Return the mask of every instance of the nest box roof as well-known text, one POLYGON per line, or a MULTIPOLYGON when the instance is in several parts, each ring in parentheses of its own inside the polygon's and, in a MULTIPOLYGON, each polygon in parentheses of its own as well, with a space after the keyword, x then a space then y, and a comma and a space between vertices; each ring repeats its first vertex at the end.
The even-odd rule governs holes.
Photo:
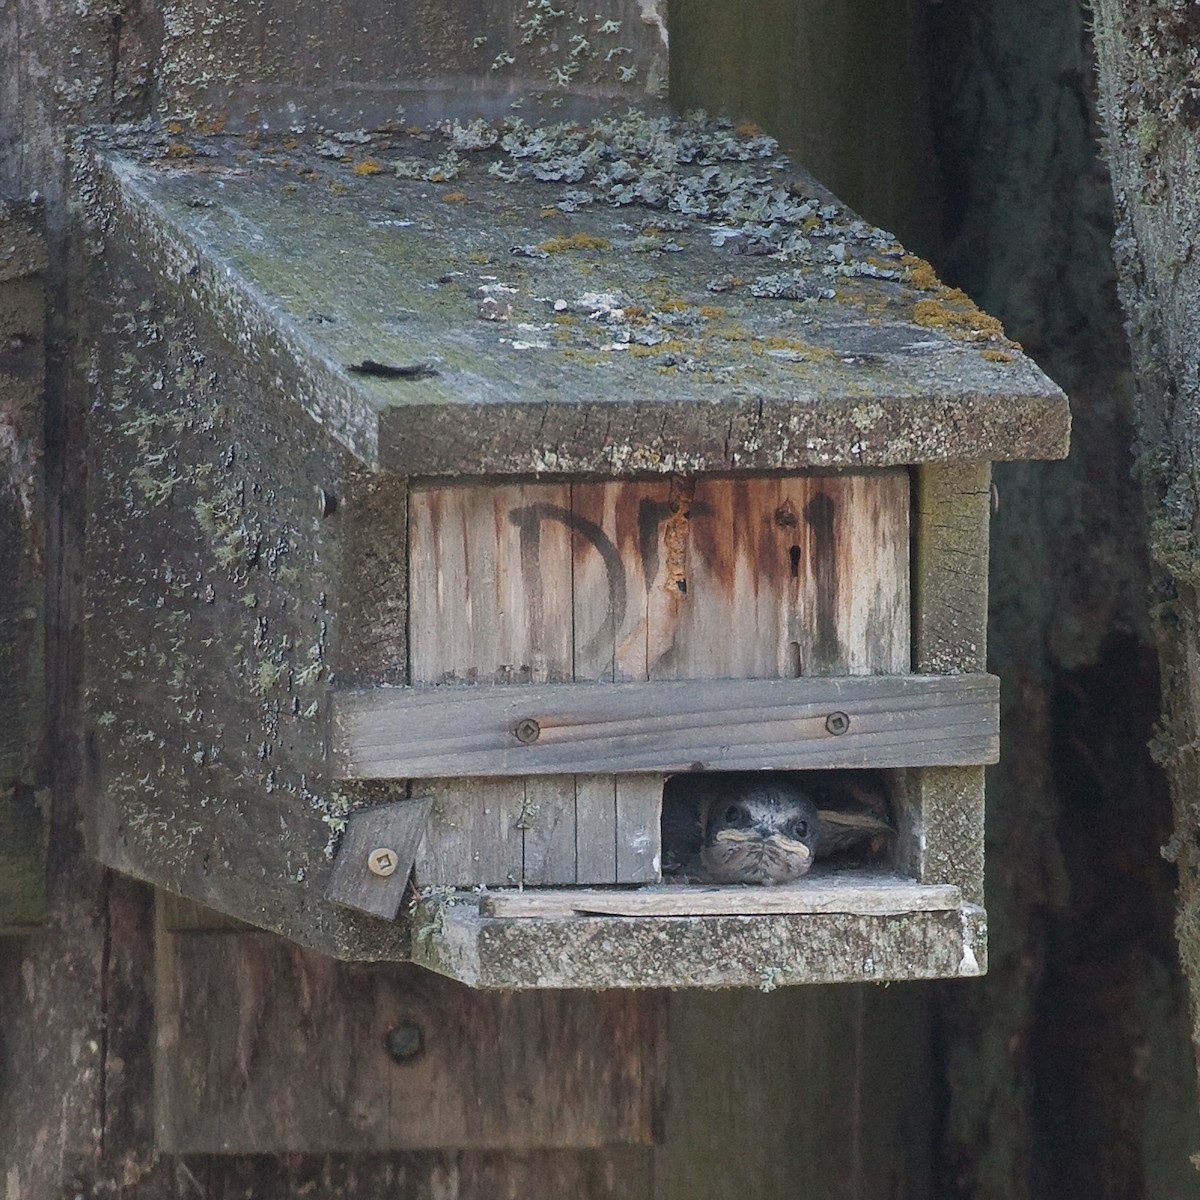
POLYGON ((990 318, 882 231, 859 218, 786 160, 756 128, 698 119, 674 122, 634 113, 585 125, 454 123, 432 130, 388 128, 330 135, 309 130, 278 138, 138 132, 106 135, 92 144, 90 202, 108 229, 134 241, 134 255, 201 304, 219 329, 366 464, 402 474, 615 473, 889 465, 951 459, 1052 458, 1065 454, 1070 420, 1065 397, 990 318))

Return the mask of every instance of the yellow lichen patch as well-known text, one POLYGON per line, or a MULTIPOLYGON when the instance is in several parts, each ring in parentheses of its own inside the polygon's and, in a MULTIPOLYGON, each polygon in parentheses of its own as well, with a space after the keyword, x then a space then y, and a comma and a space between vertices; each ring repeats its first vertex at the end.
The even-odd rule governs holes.
POLYGON ((166 156, 170 158, 189 158, 193 156, 194 150, 192 146, 184 142, 176 142, 168 145, 166 152, 166 156))
POLYGON ((921 290, 935 290, 942 286, 934 268, 925 260, 915 255, 905 253, 900 260, 907 269, 908 282, 914 287, 921 290))
POLYGON ((559 209, 555 207, 547 207, 541 209, 539 215, 541 218, 546 219, 552 218, 562 215, 559 209))
POLYGON ((763 337, 754 339, 751 344, 752 351, 758 355, 772 351, 781 351, 793 354, 801 354, 810 359, 833 358, 834 352, 828 348, 814 345, 795 338, 781 337, 763 337))
POLYGON ((379 174, 384 172, 384 167, 376 160, 372 158, 367 158, 357 164, 353 169, 355 174, 361 176, 369 176, 379 174))
POLYGON ((761 133, 760 127, 752 121, 747 120, 740 123, 736 128, 736 133, 745 137, 758 137, 761 133))
POLYGON ((463 203, 468 201, 468 194, 462 191, 454 191, 443 194, 442 201, 446 203, 463 203))
POLYGON ((177 119, 172 119, 165 122, 165 127, 169 133, 177 136, 182 133, 185 127, 184 122, 177 119))
POLYGON ((473 252, 465 255, 466 261, 479 265, 486 265, 494 262, 496 260, 490 255, 483 252, 473 252))
POLYGON ((349 185, 336 181, 329 181, 329 186, 331 190, 338 194, 344 194, 350 191, 349 185))
POLYGON ((962 335, 988 337, 1003 335, 1002 322, 978 309, 960 292, 955 289, 946 289, 946 299, 960 303, 964 302, 971 307, 951 307, 942 299, 926 299, 918 301, 914 307, 913 320, 916 324, 930 328, 939 328, 962 335))
POLYGON ((217 135, 224 132, 228 121, 228 114, 222 110, 204 117, 197 117, 194 123, 197 130, 201 133, 207 135, 217 135))
POLYGON ((724 309, 718 306, 710 305, 702 305, 698 310, 702 316, 708 319, 713 319, 718 318, 724 315, 724 309))
POLYGON ((1006 364, 1014 362, 1014 356, 1004 351, 992 349, 984 349, 981 353, 981 357, 990 362, 1006 364))
POLYGON ((569 236, 552 238, 540 243, 538 248, 548 253, 560 253, 575 250, 583 251, 587 250, 602 251, 609 249, 611 244, 606 238, 590 235, 582 232, 578 232, 569 236))

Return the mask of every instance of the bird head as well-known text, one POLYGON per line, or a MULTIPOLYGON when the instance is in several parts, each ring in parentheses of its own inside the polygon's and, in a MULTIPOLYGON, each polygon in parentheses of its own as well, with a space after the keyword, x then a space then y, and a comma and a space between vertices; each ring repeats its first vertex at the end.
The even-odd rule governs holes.
POLYGON ((804 875, 812 865, 818 834, 818 812, 811 798, 799 787, 785 780, 733 783, 707 798, 702 844, 698 860, 704 880, 716 883, 787 883, 804 875))

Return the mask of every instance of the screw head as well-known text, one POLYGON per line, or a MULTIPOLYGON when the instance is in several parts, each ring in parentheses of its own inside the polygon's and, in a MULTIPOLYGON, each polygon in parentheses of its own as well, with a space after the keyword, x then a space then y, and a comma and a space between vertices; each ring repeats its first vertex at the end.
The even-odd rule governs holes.
POLYGON ((335 494, 318 485, 315 489, 318 517, 325 518, 331 516, 338 510, 338 500, 335 494))
POLYGON ((539 721, 532 718, 524 718, 516 724, 513 731, 515 736, 522 744, 529 745, 537 741, 541 733, 539 721))
POLYGON ((845 712, 839 711, 835 711, 827 716, 825 724, 826 729, 831 735, 838 736, 847 732, 850 726, 850 718, 845 712))
POLYGON ((385 878, 394 874, 398 866, 398 857, 394 851, 385 847, 379 847, 372 850, 368 856, 368 869, 377 876, 385 878))
POLYGON ((420 1026, 410 1021, 403 1021, 386 1033, 384 1039, 385 1048, 395 1063, 404 1064, 412 1061, 418 1057, 423 1049, 424 1035, 420 1026))

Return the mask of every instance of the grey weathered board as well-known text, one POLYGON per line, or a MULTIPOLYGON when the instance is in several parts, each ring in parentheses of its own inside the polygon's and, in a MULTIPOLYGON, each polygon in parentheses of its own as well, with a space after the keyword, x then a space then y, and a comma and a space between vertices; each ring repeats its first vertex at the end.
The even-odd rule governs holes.
POLYGON ((494 687, 388 689, 339 695, 336 706, 340 769, 347 778, 419 778, 443 774, 456 767, 459 775, 499 776, 559 772, 797 769, 981 764, 995 761, 998 753, 998 679, 988 675, 868 676, 794 680, 758 679, 634 684, 572 684, 503 689, 494 687), (518 735, 532 721, 540 730, 536 740, 524 745, 518 735), (847 722, 845 732, 830 732, 835 717, 847 722))
POLYGON ((629 889, 551 889, 520 891, 490 891, 481 897, 478 910, 483 917, 568 917, 579 913, 634 917, 728 915, 743 916, 785 913, 839 913, 865 915, 886 915, 910 912, 958 910, 963 902, 959 889, 951 885, 922 885, 903 877, 871 871, 827 872, 811 875, 791 884, 775 886, 703 886, 691 884, 662 885, 629 889))
POLYGON ((652 1143, 661 1128, 666 1082, 666 994, 594 993, 480 994, 411 966, 394 964, 342 964, 258 931, 193 932, 159 935, 155 1104, 158 1150, 171 1154, 310 1153, 448 1148, 527 1151, 652 1143), (396 1062, 388 1049, 389 1034, 413 1055, 396 1062))
POLYGON ((803 983, 923 979, 979 975, 986 967, 986 930, 983 911, 969 905, 892 913, 835 912, 621 916, 575 913, 537 918, 481 915, 477 897, 452 905, 422 904, 417 917, 428 921, 430 931, 414 942, 414 961, 481 988, 647 988, 772 986, 803 983))
MULTIPOLYGON (((410 497, 410 657, 414 684, 520 684, 512 689, 445 687, 429 693, 441 700, 487 695, 534 701, 534 685, 561 680, 705 679, 907 670, 908 658, 908 472, 889 470, 830 476, 525 484, 417 488, 410 497)), ((393 758, 368 765, 354 746, 339 768, 348 777, 437 777, 434 816, 416 868, 421 884, 585 883, 653 881, 659 870, 658 823, 661 783, 631 779, 627 772, 691 767, 702 755, 694 748, 683 758, 638 763, 620 745, 607 757, 542 762, 545 740, 530 748, 528 773, 517 760, 471 758, 459 737, 477 725, 480 713, 445 712, 423 725, 412 712, 399 715, 400 724, 443 744, 435 766, 393 758), (543 781, 495 778, 573 772, 543 781), (481 783, 454 783, 450 776, 483 776, 481 783)), ((656 726, 638 738, 680 753, 656 726)))
POLYGON ((377 806, 351 814, 339 846, 326 894, 340 904, 390 920, 397 915, 407 886, 420 841, 424 835, 433 801, 422 797, 377 806), (370 857, 378 849, 391 855, 392 874, 381 875, 371 868, 370 857))

